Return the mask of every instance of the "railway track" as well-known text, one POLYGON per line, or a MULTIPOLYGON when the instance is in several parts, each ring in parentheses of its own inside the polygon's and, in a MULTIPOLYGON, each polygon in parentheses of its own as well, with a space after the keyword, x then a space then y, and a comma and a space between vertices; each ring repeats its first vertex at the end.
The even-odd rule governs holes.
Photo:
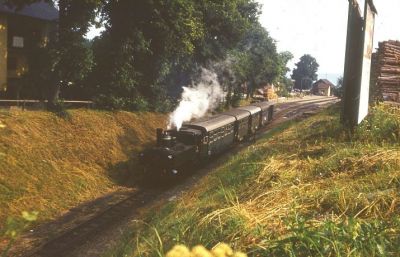
MULTIPOLYGON (((194 176, 183 183, 183 185, 178 185, 171 188, 143 188, 130 194, 124 199, 99 212, 95 215, 81 222, 74 227, 54 236, 50 239, 45 240, 33 249, 19 253, 15 252, 12 256, 29 257, 45 257, 98 256, 98 254, 80 253, 80 249, 91 242, 95 238, 106 231, 119 227, 124 228, 129 221, 140 214, 140 210, 151 205, 158 201, 165 200, 174 197, 181 192, 187 189, 201 177, 207 174, 209 170, 225 161, 232 153, 230 152, 221 155, 215 162, 202 168, 194 176)), ((271 124, 257 134, 257 138, 262 137, 262 135, 272 127, 286 120, 300 115, 306 111, 316 110, 323 106, 332 104, 338 101, 335 97, 327 99, 314 99, 277 104, 274 113, 274 118, 271 124)), ((233 151, 237 152, 251 144, 246 142, 238 145, 233 151)))
POLYGON ((283 103, 279 105, 278 106, 276 112, 274 112, 274 120, 278 120, 277 119, 285 116, 286 115, 292 115, 298 112, 302 111, 311 107, 318 107, 318 105, 322 105, 326 103, 335 103, 340 101, 336 98, 329 98, 331 99, 311 100, 307 100, 299 102, 295 102, 283 103), (303 104, 300 106, 297 104, 299 103, 303 104))

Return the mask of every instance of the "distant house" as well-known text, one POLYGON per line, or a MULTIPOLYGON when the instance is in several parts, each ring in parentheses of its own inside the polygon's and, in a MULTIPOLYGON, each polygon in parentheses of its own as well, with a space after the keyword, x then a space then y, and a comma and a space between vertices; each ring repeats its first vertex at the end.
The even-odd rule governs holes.
POLYGON ((268 83, 266 84, 257 90, 257 92, 258 94, 263 96, 265 99, 269 100, 277 98, 276 92, 275 85, 271 83, 268 83))
POLYGON ((311 91, 311 93, 315 95, 326 96, 331 96, 334 85, 333 83, 326 79, 320 79, 313 84, 311 91))
POLYGON ((6 95, 6 91, 9 97, 13 97, 13 92, 18 84, 18 81, 23 74, 27 72, 29 60, 28 59, 30 49, 34 46, 46 45, 51 40, 56 37, 58 14, 58 10, 53 6, 45 2, 38 2, 19 9, 0 2, 0 95, 6 95))

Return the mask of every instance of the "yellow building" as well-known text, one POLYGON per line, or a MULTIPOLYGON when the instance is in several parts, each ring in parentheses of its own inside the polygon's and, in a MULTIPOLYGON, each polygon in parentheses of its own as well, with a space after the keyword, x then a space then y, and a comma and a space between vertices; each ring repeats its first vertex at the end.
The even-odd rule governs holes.
POLYGON ((55 38, 57 29, 58 11, 54 6, 44 2, 38 2, 18 9, 14 7, 0 3, 0 97, 14 98, 18 98, 20 86, 18 82, 21 76, 29 70, 29 51, 35 46, 42 45, 46 45, 50 39, 55 38))

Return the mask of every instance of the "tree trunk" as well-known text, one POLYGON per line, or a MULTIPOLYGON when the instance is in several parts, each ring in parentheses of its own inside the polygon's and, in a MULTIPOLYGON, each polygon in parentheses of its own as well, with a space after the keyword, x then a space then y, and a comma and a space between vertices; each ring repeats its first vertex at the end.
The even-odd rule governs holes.
POLYGON ((55 82, 57 83, 52 83, 52 84, 49 89, 47 108, 50 110, 54 110, 57 105, 57 104, 59 100, 60 89, 61 89, 60 83, 59 83, 55 82))
MULTIPOLYGON (((67 12, 69 3, 69 0, 58 0, 59 12, 58 35, 56 46, 60 53, 62 43, 66 41, 66 37, 68 32, 68 27, 66 23, 67 12)), ((48 93, 48 109, 54 109, 59 99, 60 92, 61 88, 61 81, 63 81, 62 76, 63 72, 58 70, 60 67, 56 64, 56 70, 53 75, 53 81, 50 85, 48 93)), ((62 55, 65 54, 61 52, 61 58, 63 58, 62 55)))

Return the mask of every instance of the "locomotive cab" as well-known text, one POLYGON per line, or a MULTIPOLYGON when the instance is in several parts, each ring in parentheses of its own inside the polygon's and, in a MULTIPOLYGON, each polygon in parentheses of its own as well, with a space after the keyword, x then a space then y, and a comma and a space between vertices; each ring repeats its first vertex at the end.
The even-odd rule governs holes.
POLYGON ((182 173, 186 170, 188 162, 197 160, 199 149, 197 144, 200 140, 201 132, 193 129, 183 127, 179 131, 175 130, 169 130, 165 131, 161 129, 157 129, 157 145, 154 147, 145 151, 139 155, 139 163, 143 166, 145 173, 151 176, 175 176, 182 173))

